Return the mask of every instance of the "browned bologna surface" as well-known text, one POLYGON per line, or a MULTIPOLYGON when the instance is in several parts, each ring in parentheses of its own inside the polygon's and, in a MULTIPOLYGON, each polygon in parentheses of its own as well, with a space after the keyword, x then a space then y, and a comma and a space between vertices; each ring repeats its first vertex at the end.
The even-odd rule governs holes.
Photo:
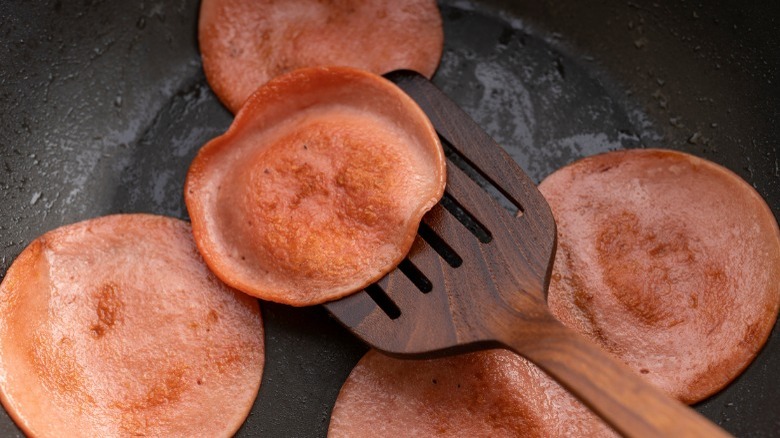
POLYGON ((551 205, 558 227, 559 242, 548 298, 553 313, 568 325, 585 334, 669 394, 687 403, 697 402, 723 388, 747 366, 763 346, 775 322, 780 301, 780 232, 771 211, 752 187, 724 167, 684 153, 662 150, 628 150, 587 157, 550 175, 539 187, 551 205))
POLYGON ((201 5, 198 29, 198 38, 204 67, 209 83, 220 99, 235 114, 249 95, 258 87, 274 77, 302 67, 328 66, 349 66, 381 74, 398 69, 412 69, 431 78, 439 63, 443 46, 442 20, 436 2, 432 0, 404 0, 389 2, 382 0, 260 0, 204 0, 201 5))
POLYGON ((516 436, 533 437, 616 436, 612 430, 572 396, 540 370, 522 358, 505 350, 491 350, 431 360, 403 360, 391 358, 372 350, 363 357, 353 370, 342 388, 333 411, 328 434, 330 438, 355 437, 447 436, 452 437, 505 437, 516 436))
POLYGON ((222 284, 206 267, 195 248, 189 225, 179 220, 151 215, 114 215, 61 227, 34 240, 14 262, 0 286, 0 394, 4 407, 27 435, 45 437, 72 436, 231 436, 243 423, 258 393, 264 360, 263 328, 257 301, 222 284))
POLYGON ((380 76, 350 68, 318 68, 298 70, 273 80, 257 91, 240 111, 228 132, 205 145, 192 163, 186 181, 185 198, 198 247, 212 270, 229 285, 263 299, 299 306, 317 304, 352 293, 373 282, 395 267, 410 249, 421 217, 441 198, 446 178, 444 156, 436 133, 420 108, 394 85, 380 76))

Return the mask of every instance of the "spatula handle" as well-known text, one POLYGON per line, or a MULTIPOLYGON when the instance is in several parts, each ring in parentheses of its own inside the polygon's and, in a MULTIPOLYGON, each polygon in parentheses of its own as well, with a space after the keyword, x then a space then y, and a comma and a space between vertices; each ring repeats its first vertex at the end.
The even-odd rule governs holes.
POLYGON ((508 347, 536 364, 559 382, 623 435, 631 437, 724 437, 731 436, 692 409, 666 395, 645 381, 626 366, 612 358, 593 343, 557 321, 551 320, 544 336, 529 340, 527 336, 512 336, 502 342, 508 347))

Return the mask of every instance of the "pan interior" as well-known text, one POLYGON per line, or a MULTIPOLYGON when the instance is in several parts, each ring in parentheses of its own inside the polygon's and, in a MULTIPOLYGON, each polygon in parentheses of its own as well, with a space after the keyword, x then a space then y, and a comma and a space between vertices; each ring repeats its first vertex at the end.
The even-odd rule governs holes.
MULTIPOLYGON (((0 58, 5 60, 0 75, 0 167, 3 210, 0 215, 0 271, 4 274, 14 257, 35 237, 55 227, 89 217, 122 212, 148 212, 186 218, 181 191, 189 164, 203 143, 225 131, 233 118, 210 91, 203 75, 196 42, 197 0, 177 2, 88 2, 78 8, 56 1, 20 6, 0 4, 0 36, 11 44, 0 45, 0 58)), ((662 111, 661 100, 674 101, 670 76, 642 77, 651 86, 637 86, 629 79, 632 66, 642 64, 628 55, 617 62, 565 23, 577 20, 556 2, 543 2, 527 11, 511 2, 478 3, 455 1, 441 4, 446 36, 444 56, 433 81, 466 110, 537 182, 556 169, 580 157, 614 149, 657 146, 679 148, 720 162, 754 183, 777 212, 777 184, 753 175, 772 175, 778 153, 760 143, 766 134, 757 129, 757 151, 745 146, 719 156, 728 138, 717 136, 725 123, 684 112, 688 101, 702 96, 678 96, 679 112, 662 111), (691 128, 684 132, 669 119, 691 128), (694 132, 701 132, 697 140, 688 142, 694 132), (715 139, 704 145, 702 137, 715 139)), ((365 349, 319 307, 299 309, 262 302, 266 326, 266 368, 260 393, 247 422, 236 436, 324 436, 338 389, 365 349)), ((736 434, 777 431, 775 411, 780 395, 770 390, 780 386, 780 343, 776 332, 752 367, 725 391, 696 407, 707 416, 736 434)), ((643 8, 594 6, 604 14, 629 17, 619 22, 629 55, 653 44, 651 14, 640 24, 643 8)), ((0 435, 22 436, 4 412, 0 418, 0 435)), ((736 138, 739 144, 751 144, 749 137, 736 138)), ((600 26, 591 20, 582 25, 600 26)))

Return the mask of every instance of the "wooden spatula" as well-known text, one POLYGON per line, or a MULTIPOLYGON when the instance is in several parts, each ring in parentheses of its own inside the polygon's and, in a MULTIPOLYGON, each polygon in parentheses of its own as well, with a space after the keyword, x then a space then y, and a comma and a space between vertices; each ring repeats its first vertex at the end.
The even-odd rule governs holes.
POLYGON ((415 99, 431 120, 447 149, 449 161, 447 187, 444 199, 426 215, 407 259, 379 282, 354 295, 326 304, 327 309, 363 341, 388 354, 424 358, 494 347, 508 348, 532 361, 569 390, 617 430, 627 436, 728 436, 725 432, 688 407, 666 396, 583 337, 562 325, 550 313, 546 304, 546 295, 556 243, 556 227, 550 208, 533 183, 518 166, 479 126, 428 80, 412 71, 393 72, 387 76, 415 99))

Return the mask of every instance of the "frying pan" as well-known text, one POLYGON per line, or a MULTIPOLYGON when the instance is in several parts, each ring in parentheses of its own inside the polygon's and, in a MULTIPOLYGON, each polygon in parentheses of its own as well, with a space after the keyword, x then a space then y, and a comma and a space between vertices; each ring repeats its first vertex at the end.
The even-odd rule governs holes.
MULTIPOLYGON (((726 166, 750 182, 767 201, 777 217, 780 208, 780 158, 778 154, 780 107, 780 38, 777 3, 728 0, 710 4, 682 1, 643 0, 619 1, 538 0, 531 2, 489 1, 480 2, 448 1, 441 2, 446 37, 444 56, 434 82, 451 96, 513 156, 536 181, 579 157, 622 147, 666 147, 690 152, 726 166)), ((229 127, 232 117, 211 92, 202 73, 196 38, 198 0, 84 1, 54 0, 33 2, 5 0, 0 7, 0 275, 33 238, 57 226, 109 213, 147 212, 187 218, 181 191, 187 167, 200 146, 229 127)), ((266 327, 267 361, 261 390, 249 417, 237 436, 324 436, 339 387, 366 349, 318 307, 296 308, 262 302, 266 327)), ((703 414, 738 436, 780 436, 780 338, 777 327, 754 363, 726 389, 695 407, 703 414)), ((4 412, 0 416, 0 436, 23 436, 4 412)))

